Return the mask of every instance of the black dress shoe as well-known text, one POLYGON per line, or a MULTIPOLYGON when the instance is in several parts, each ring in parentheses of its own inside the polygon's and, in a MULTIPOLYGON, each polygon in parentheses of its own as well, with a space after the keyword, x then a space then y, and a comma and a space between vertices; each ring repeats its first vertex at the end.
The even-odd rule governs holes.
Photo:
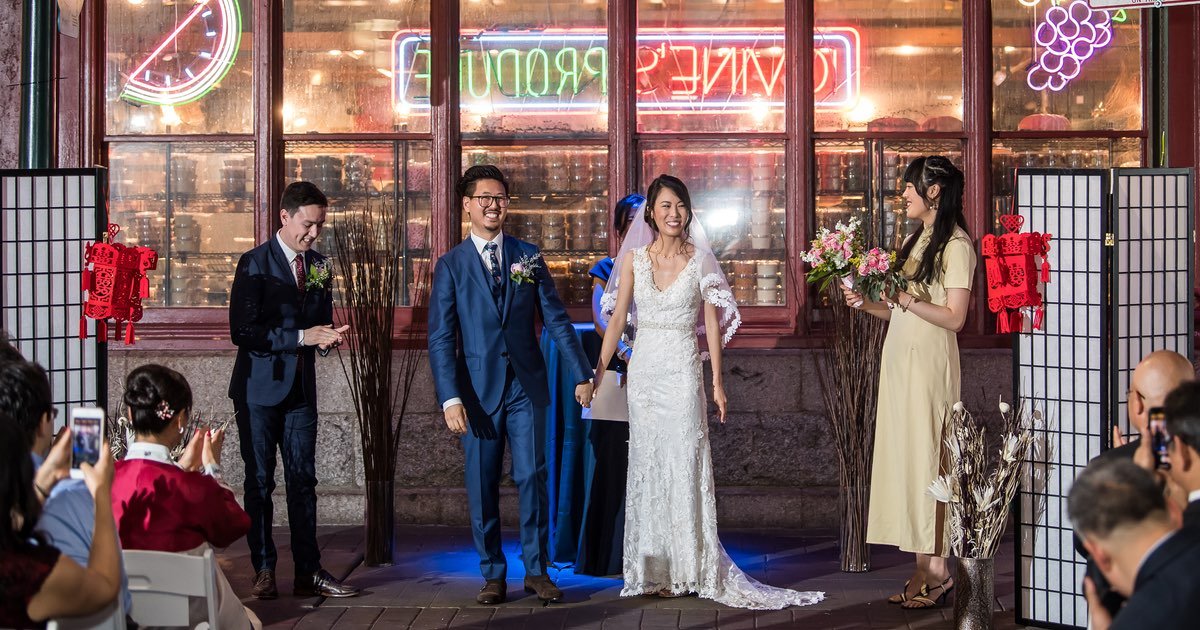
POLYGON ((360 594, 361 589, 340 582, 325 570, 321 569, 308 578, 298 577, 295 583, 293 595, 301 597, 321 596, 331 598, 340 598, 353 597, 360 594))
POLYGON ((278 593, 275 578, 274 571, 268 569, 259 571, 256 575, 253 586, 252 594, 255 598, 264 600, 275 599, 278 597, 278 593))
POLYGON ((524 588, 527 593, 534 593, 543 602, 548 602, 557 603, 562 601, 562 592, 546 575, 542 575, 526 576, 524 582, 524 588))
POLYGON ((485 584, 477 596, 476 601, 482 605, 496 605, 502 603, 506 600, 506 582, 503 580, 487 580, 485 584))

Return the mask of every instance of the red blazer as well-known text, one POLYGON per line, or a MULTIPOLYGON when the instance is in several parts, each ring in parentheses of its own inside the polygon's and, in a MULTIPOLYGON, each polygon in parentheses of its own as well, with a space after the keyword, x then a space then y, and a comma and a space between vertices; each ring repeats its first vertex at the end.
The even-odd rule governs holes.
POLYGON ((122 548, 171 552, 192 550, 206 542, 217 548, 226 547, 246 534, 250 526, 249 516, 237 502, 232 491, 222 486, 213 478, 198 472, 189 472, 174 466, 147 459, 116 461, 112 489, 112 504, 122 548))

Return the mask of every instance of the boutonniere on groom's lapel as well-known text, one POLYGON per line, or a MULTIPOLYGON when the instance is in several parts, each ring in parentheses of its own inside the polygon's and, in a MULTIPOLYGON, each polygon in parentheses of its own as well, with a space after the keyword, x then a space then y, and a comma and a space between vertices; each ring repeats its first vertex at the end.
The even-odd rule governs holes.
POLYGON ((306 290, 323 289, 328 287, 332 276, 332 265, 328 259, 323 259, 309 265, 306 277, 306 290))
POLYGON ((535 254, 531 256, 527 255, 523 256, 516 262, 510 266, 510 279, 518 284, 527 283, 533 284, 535 281, 534 272, 539 266, 540 254, 535 254))

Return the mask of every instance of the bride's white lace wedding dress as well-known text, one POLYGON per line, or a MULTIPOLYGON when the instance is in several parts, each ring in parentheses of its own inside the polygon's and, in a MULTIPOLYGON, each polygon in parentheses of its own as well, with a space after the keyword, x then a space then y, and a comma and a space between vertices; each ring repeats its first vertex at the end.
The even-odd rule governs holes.
MULTIPOLYGON (((677 594, 690 593, 733 607, 755 609, 780 609, 788 606, 813 604, 824 598, 822 592, 801 592, 764 585, 746 575, 732 561, 718 540, 714 487, 707 422, 703 374, 696 333, 699 310, 705 300, 737 312, 715 261, 708 252, 695 254, 670 286, 661 289, 654 284, 651 262, 644 247, 633 251, 634 299, 637 310, 636 346, 627 371, 630 431, 622 596, 653 594, 663 589, 677 594)), ((737 321, 724 334, 731 337, 737 321)))

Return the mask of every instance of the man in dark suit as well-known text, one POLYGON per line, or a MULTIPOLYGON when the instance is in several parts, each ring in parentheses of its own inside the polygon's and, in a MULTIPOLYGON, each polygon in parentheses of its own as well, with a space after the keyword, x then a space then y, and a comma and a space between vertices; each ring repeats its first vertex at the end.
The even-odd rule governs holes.
POLYGON ((1068 499, 1068 512, 1073 525, 1100 571, 1115 590, 1129 599, 1114 617, 1102 605, 1091 578, 1085 579, 1085 590, 1089 604, 1093 630, 1153 628, 1157 630, 1188 629, 1196 627, 1200 612, 1200 542, 1192 532, 1177 530, 1166 508, 1166 501, 1153 474, 1126 460, 1093 462, 1073 483, 1068 499))
POLYGON ((1168 395, 1164 405, 1167 432, 1169 437, 1168 453, 1172 464, 1166 473, 1188 498, 1182 519, 1184 528, 1200 535, 1200 449, 1200 382, 1191 381, 1182 384, 1168 395))
POLYGON ((593 373, 537 247, 501 232, 509 201, 508 186, 500 170, 488 164, 468 168, 456 187, 463 209, 470 217, 470 236, 436 262, 428 315, 430 364, 438 398, 449 430, 463 439, 466 483, 473 537, 485 583, 476 599, 479 604, 492 605, 506 601, 506 559, 501 548, 499 494, 505 440, 511 445, 512 473, 519 496, 521 555, 526 570, 524 587, 545 602, 561 601, 562 593, 546 574, 549 513, 546 483, 545 442, 545 410, 549 403, 547 371, 533 326, 538 315, 556 342, 564 364, 578 383, 574 396, 584 406, 591 403, 593 373))
MULTIPOLYGON (((1183 356, 1176 352, 1168 350, 1157 350, 1146 355, 1133 370, 1127 395, 1127 415, 1130 427, 1138 433, 1139 439, 1126 441, 1117 426, 1113 427, 1113 448, 1102 452, 1092 462, 1132 461, 1150 472, 1155 467, 1149 434, 1149 410, 1163 405, 1168 394, 1180 384, 1194 379, 1195 373, 1192 364, 1183 356)), ((1100 599, 1111 614, 1115 615, 1124 603, 1124 598, 1117 591, 1110 589, 1103 575, 1089 557, 1077 536, 1074 544, 1079 554, 1088 560, 1087 573, 1091 577, 1100 599)), ((1172 484, 1167 484, 1166 492, 1181 492, 1172 484)), ((1169 509, 1176 509, 1179 504, 1168 504, 1169 509)))
POLYGON ((253 595, 263 600, 278 597, 275 575, 276 553, 272 538, 272 495, 275 485, 276 448, 282 454, 293 560, 295 564, 294 595, 303 596, 347 597, 357 595, 358 589, 341 583, 321 567, 316 538, 315 448, 317 431, 317 395, 315 375, 315 351, 324 355, 341 342, 349 326, 332 327, 332 269, 328 260, 312 248, 326 221, 327 197, 310 182, 296 182, 286 187, 281 200, 281 227, 275 236, 240 257, 233 283, 229 309, 231 339, 238 349, 228 392, 235 404, 241 454, 245 464, 244 503, 252 524, 247 538, 256 572, 253 595))

